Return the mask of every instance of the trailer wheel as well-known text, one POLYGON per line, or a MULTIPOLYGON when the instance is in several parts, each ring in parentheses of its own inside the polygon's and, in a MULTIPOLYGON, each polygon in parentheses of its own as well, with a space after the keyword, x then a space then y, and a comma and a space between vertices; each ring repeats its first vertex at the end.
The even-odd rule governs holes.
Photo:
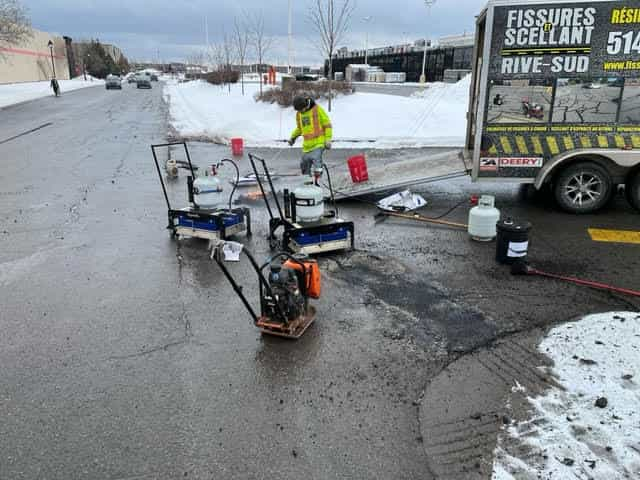
POLYGON ((611 196, 613 189, 612 181, 607 171, 595 163, 583 162, 568 166, 557 176, 554 187, 556 200, 562 209, 571 213, 580 214, 595 212, 607 204, 611 196))
POLYGON ((625 187, 626 197, 629 203, 636 209, 640 212, 640 170, 630 175, 625 187))

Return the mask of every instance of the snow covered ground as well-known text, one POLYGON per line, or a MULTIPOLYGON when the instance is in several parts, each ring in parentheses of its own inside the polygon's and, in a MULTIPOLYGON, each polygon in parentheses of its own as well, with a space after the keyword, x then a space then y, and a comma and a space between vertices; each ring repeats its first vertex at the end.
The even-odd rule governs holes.
POLYGON ((538 398, 527 398, 532 409, 530 420, 510 426, 503 431, 499 439, 494 466, 493 480, 530 479, 640 479, 640 329, 640 314, 627 312, 594 315, 553 329, 538 348, 555 362, 553 370, 562 388, 552 388, 538 398))
MULTIPOLYGON (((43 81, 39 82, 31 82, 0 85, 0 108, 10 105, 47 96, 53 96, 53 92, 50 85, 50 81, 43 81)), ((69 91, 101 85, 104 85, 104 80, 95 79, 84 81, 83 77, 78 77, 71 80, 58 80, 62 94, 69 91)))
MULTIPOLYGON (((330 114, 334 131, 334 145, 338 147, 353 147, 353 141, 376 141, 368 146, 375 148, 413 147, 426 146, 461 146, 464 142, 469 84, 468 77, 455 84, 433 83, 420 96, 408 98, 381 94, 361 93, 339 97, 334 101, 333 110, 330 114)), ((214 141, 228 143, 230 138, 241 137, 248 146, 282 147, 283 143, 277 141, 288 138, 295 125, 295 111, 291 108, 284 109, 275 104, 256 102, 253 97, 259 86, 254 84, 245 85, 246 95, 242 97, 239 85, 232 86, 232 91, 202 82, 191 82, 180 84, 169 82, 165 84, 164 96, 170 105, 171 124, 180 135, 189 138, 204 138, 214 141)))

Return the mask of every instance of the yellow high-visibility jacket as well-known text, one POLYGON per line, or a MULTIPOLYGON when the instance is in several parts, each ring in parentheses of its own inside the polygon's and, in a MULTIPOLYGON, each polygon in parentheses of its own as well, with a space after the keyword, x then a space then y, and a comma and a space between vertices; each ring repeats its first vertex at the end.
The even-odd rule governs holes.
POLYGON ((303 145, 303 152, 309 152, 318 148, 323 148, 326 142, 332 141, 332 126, 329 117, 322 107, 315 105, 306 112, 297 112, 296 117, 296 127, 290 136, 294 140, 303 135, 304 140, 303 145))

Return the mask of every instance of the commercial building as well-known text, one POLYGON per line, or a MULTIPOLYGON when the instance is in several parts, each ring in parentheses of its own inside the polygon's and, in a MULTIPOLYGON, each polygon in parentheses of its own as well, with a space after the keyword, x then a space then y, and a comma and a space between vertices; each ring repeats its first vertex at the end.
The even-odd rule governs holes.
MULTIPOLYGON (((456 78, 471 70, 474 36, 465 34, 440 38, 437 43, 421 40, 408 44, 368 49, 366 57, 366 63, 373 67, 380 67, 386 72, 401 72, 406 74, 406 82, 418 82, 422 72, 423 59, 426 51, 425 74, 427 82, 442 81, 452 76, 444 73, 450 70, 456 70, 456 78)), ((344 74, 348 65, 365 63, 365 50, 349 50, 343 47, 333 57, 333 71, 344 74)), ((325 71, 328 72, 328 60, 325 64, 325 71)))
POLYGON ((70 71, 67 53, 71 39, 54 35, 33 29, 31 37, 18 44, 11 44, 0 42, 0 84, 50 80, 53 76, 54 65, 57 79, 70 79, 70 71), (52 53, 49 47, 49 42, 53 42, 53 66, 52 63, 52 53))

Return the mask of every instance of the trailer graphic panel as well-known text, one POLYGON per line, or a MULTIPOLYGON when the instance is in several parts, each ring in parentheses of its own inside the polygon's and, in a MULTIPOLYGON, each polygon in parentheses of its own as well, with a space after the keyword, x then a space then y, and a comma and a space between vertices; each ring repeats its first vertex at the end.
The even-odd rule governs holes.
POLYGON ((630 2, 604 1, 533 3, 490 4, 487 17, 490 29, 483 81, 484 111, 479 114, 481 139, 480 152, 475 152, 476 174, 479 178, 512 177, 532 180, 546 163, 560 154, 579 149, 640 149, 640 0, 630 2), (540 159, 530 164, 517 159, 540 159))

